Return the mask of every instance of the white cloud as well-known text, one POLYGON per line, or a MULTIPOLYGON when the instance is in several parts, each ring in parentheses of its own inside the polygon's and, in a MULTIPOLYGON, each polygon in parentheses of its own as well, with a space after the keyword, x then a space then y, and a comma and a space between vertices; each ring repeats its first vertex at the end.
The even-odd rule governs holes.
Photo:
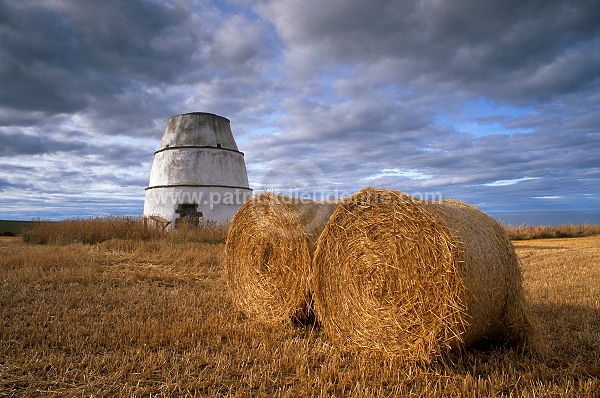
POLYGON ((497 180, 493 182, 483 184, 483 185, 492 187, 513 185, 521 182, 540 179, 540 177, 525 177, 521 178, 504 180, 497 180))
POLYGON ((434 177, 431 175, 425 174, 416 170, 402 170, 398 168, 391 169, 384 169, 380 172, 376 174, 366 177, 361 179, 367 181, 380 179, 384 177, 404 177, 413 180, 428 180, 434 177))

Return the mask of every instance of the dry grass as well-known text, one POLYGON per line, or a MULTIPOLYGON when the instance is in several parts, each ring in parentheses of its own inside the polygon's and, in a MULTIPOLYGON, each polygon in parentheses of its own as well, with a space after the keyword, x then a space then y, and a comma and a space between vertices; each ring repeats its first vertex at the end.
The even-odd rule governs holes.
POLYGON ((37 244, 64 244, 77 243, 92 244, 114 239, 145 240, 154 240, 167 238, 177 242, 198 242, 217 243, 224 242, 229 225, 218 224, 209 220, 202 220, 198 226, 182 223, 178 229, 165 234, 162 230, 148 226, 141 217, 117 216, 109 216, 86 219, 70 219, 59 221, 37 221, 23 227, 20 234, 25 242, 37 244))
POLYGON ((597 397, 600 389, 600 237, 578 239, 517 242, 517 252, 523 260, 524 284, 536 316, 541 320, 551 353, 547 359, 533 358, 502 347, 467 351, 445 362, 408 366, 394 357, 335 349, 319 331, 288 326, 274 328, 250 322, 236 312, 226 293, 223 262, 224 245, 153 240, 113 240, 91 245, 26 245, 17 238, 0 238, 0 396, 101 396, 226 396, 335 397, 454 396, 597 397))
POLYGON ((565 238, 582 237, 600 235, 600 225, 587 225, 570 225, 548 226, 526 226, 528 225, 515 226, 509 225, 504 227, 510 239, 515 240, 545 239, 550 238, 565 238))
POLYGON ((600 236, 592 237, 522 241, 515 242, 516 249, 524 265, 524 281, 529 301, 544 328, 549 351, 552 353, 550 363, 560 366, 571 366, 583 375, 588 374, 600 378, 600 236))

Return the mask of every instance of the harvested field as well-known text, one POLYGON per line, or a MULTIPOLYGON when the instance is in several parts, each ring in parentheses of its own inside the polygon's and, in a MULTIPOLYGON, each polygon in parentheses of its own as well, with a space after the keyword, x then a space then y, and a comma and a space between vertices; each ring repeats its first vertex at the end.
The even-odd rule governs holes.
POLYGON ((116 240, 90 245, 28 245, 15 238, 0 238, 0 396, 219 396, 242 397, 256 396, 373 397, 408 396, 453 396, 598 397, 600 381, 600 237, 515 242, 516 250, 522 261, 525 292, 550 350, 546 359, 522 355, 510 348, 498 347, 471 349, 447 360, 426 365, 406 364, 395 357, 335 349, 320 331, 289 326, 271 327, 249 321, 237 311, 227 296, 223 262, 224 245, 188 242, 116 240))

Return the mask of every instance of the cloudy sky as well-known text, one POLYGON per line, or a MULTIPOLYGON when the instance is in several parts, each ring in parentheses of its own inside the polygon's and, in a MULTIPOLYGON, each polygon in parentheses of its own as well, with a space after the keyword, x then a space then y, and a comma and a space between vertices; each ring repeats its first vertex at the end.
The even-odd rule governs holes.
POLYGON ((195 111, 210 112, 229 118, 240 150, 244 152, 252 189, 322 194, 326 196, 344 195, 368 186, 394 188, 419 197, 436 193, 466 201, 495 214, 505 211, 583 210, 600 215, 600 7, 597 0, 453 0, 302 0, 229 1, 177 0, 0 0, 0 219, 59 218, 114 214, 141 214, 152 159, 170 115, 195 111))

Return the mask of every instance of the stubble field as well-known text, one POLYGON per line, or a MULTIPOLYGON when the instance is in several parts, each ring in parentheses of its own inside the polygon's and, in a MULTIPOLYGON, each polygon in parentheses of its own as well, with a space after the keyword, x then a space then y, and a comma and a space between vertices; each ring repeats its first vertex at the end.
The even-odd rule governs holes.
POLYGON ((275 328, 256 324, 240 315, 230 304, 223 276, 224 245, 181 241, 120 239, 92 244, 35 245, 23 243, 20 238, 0 238, 0 396, 211 396, 362 397, 425 396, 599 396, 600 387, 600 236, 579 238, 535 240, 513 242, 522 261, 525 287, 534 315, 538 318, 547 350, 546 356, 533 356, 502 347, 482 347, 455 354, 429 365, 409 363, 385 355, 343 350, 330 344, 317 328, 290 326, 275 328))

